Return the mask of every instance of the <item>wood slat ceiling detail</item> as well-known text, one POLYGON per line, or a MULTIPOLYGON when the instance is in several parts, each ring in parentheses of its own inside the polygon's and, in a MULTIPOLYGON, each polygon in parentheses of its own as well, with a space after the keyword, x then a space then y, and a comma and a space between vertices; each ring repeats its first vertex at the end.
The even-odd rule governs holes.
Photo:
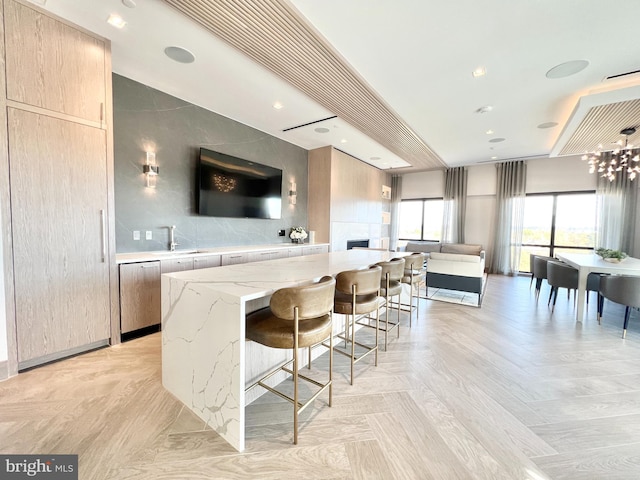
POLYGON ((164 0, 164 1, 276 74, 329 110, 412 165, 414 169, 438 169, 446 166, 442 159, 407 125, 380 98, 312 28, 308 26, 293 8, 281 0, 164 0))
POLYGON ((634 126, 638 131, 633 135, 629 135, 629 143, 636 145, 640 144, 640 99, 591 107, 559 154, 561 155, 581 154, 598 149, 598 145, 602 144, 604 151, 615 149, 613 144, 619 140, 624 140, 625 136, 620 134, 621 130, 634 126))

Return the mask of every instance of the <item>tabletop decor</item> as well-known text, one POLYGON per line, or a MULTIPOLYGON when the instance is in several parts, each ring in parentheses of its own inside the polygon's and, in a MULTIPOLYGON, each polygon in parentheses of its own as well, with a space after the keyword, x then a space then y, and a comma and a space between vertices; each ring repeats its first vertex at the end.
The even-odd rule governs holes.
POLYGON ((595 249, 595 253, 599 256, 605 261, 612 263, 618 263, 624 260, 628 256, 626 253, 619 250, 615 250, 602 248, 595 249))
POLYGON ((291 230, 289 237, 290 237, 293 243, 304 243, 304 239, 306 239, 308 235, 304 228, 299 226, 297 227, 292 227, 291 230))

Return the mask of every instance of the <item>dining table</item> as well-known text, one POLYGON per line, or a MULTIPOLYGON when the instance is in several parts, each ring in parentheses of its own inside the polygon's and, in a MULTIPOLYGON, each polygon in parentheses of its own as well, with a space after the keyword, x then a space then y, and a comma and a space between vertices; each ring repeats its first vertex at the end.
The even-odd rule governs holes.
POLYGON ((592 273, 612 274, 621 275, 640 276, 640 259, 631 257, 627 257, 620 261, 606 260, 593 252, 589 253, 557 253, 556 258, 578 269, 578 290, 576 316, 576 322, 582 322, 584 318, 587 281, 588 275, 592 273))

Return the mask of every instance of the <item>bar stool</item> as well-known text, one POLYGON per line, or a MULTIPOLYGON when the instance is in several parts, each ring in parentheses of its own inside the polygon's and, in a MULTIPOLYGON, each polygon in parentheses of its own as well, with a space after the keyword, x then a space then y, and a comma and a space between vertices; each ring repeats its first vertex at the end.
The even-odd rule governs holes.
MULTIPOLYGON (((622 338, 625 338, 629 321, 631 308, 640 308, 640 277, 619 275, 603 275, 600 279, 600 293, 602 297, 614 302, 625 306, 625 312, 622 338)), ((602 314, 602 307, 599 312, 602 314)))
POLYGON ((332 406, 332 379, 333 357, 332 312, 336 281, 331 277, 325 276, 316 283, 304 286, 278 289, 271 297, 270 306, 246 315, 246 338, 271 348, 286 349, 293 349, 293 358, 268 374, 251 386, 259 385, 292 403, 294 407, 294 445, 298 440, 298 415, 325 390, 329 390, 328 406, 332 406), (319 344, 329 338, 329 377, 327 382, 321 383, 298 372, 298 349, 319 344), (293 376, 293 398, 279 390, 266 384, 265 381, 280 371, 285 371, 293 376), (318 387, 315 393, 305 402, 299 401, 298 382, 300 378, 318 387))
POLYGON ((424 253, 413 253, 412 255, 405 257, 405 269, 401 282, 410 285, 409 325, 411 328, 412 322, 413 300, 415 292, 416 304, 416 319, 418 319, 419 311, 420 290, 421 286, 426 280, 426 269, 424 265, 425 257, 424 253))
POLYGON ((336 290, 334 300, 334 313, 345 315, 344 336, 337 336, 345 341, 345 350, 336 347, 335 351, 350 357, 351 366, 350 371, 350 382, 353 386, 354 374, 354 364, 371 353, 375 352, 375 363, 377 367, 378 361, 379 304, 379 296, 382 268, 376 264, 367 268, 340 272, 336 277, 336 290), (375 344, 372 346, 356 342, 355 335, 356 315, 367 315, 376 311, 375 344), (356 357, 355 345, 365 348, 366 352, 356 357), (346 350, 348 341, 351 345, 350 352, 346 350))
MULTIPOLYGON (((405 258, 395 258, 389 261, 378 262, 376 265, 382 267, 380 287, 380 296, 385 297, 385 312, 384 327, 379 328, 385 332, 384 348, 387 352, 388 338, 388 333, 396 328, 399 339, 400 311, 400 295, 402 291, 402 280, 405 270, 405 258), (397 319, 395 323, 389 321, 389 314, 392 307, 391 298, 398 295, 397 309, 397 319)), ((367 323, 360 323, 366 326, 372 326, 367 323)))

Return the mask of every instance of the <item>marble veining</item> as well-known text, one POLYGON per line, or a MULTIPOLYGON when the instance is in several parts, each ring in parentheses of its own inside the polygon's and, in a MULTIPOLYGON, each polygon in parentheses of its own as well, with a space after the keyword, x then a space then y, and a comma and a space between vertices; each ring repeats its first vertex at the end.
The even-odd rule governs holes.
MULTIPOLYGON (((346 251, 179 272, 162 275, 162 372, 163 384, 166 388, 240 452, 244 449, 246 366, 245 316, 248 306, 257 299, 266 299, 277 289, 301 284, 346 270, 363 267, 399 255, 398 253, 370 250, 352 250, 346 251)), ((252 365, 252 371, 269 369, 272 365, 252 365)), ((263 361, 268 363, 265 357, 258 356, 263 361)))

